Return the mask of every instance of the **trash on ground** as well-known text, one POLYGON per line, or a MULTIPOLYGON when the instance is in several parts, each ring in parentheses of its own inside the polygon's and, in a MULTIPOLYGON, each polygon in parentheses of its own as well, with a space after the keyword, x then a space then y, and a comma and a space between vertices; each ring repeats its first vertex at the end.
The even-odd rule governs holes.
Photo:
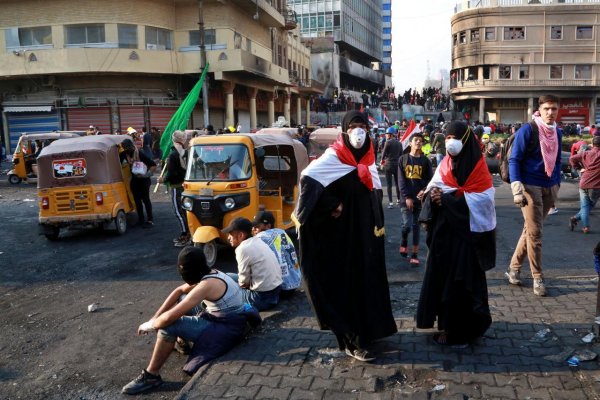
POLYGON ((437 385, 433 387, 432 391, 435 392, 441 391, 445 390, 446 386, 447 385, 441 384, 437 384, 437 385))
POLYGON ((88 306, 88 312, 94 312, 98 309, 99 305, 98 303, 94 303, 89 305, 88 306))
POLYGON ((579 361, 581 361, 577 358, 579 357, 573 356, 567 360, 567 362, 569 366, 575 366, 573 367, 579 366, 579 361))
POLYGON ((595 336, 594 333, 589 333, 581 339, 584 343, 592 343, 590 342, 594 341, 595 336))
POLYGON ((555 362, 561 363, 568 359, 571 356, 575 349, 571 347, 568 347, 563 351, 557 354, 546 356, 545 355, 544 359, 555 362))
POLYGON ((578 358, 579 360, 584 362, 594 360, 597 356, 597 354, 589 350, 585 349, 583 350, 579 350, 575 352, 573 356, 578 358))
POLYGON ((538 342, 543 342, 548 340, 551 332, 550 328, 546 328, 541 330, 540 330, 532 337, 531 341, 538 342))

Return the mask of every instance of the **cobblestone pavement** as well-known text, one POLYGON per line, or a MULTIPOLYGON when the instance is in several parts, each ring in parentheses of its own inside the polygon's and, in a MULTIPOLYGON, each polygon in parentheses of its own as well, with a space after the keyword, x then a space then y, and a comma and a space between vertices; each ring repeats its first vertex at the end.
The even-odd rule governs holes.
POLYGON ((330 332, 320 331, 305 296, 300 294, 282 303, 274 314, 266 319, 261 329, 250 336, 248 340, 223 357, 202 368, 183 389, 177 398, 198 400, 223 398, 310 399, 587 399, 600 399, 600 373, 597 360, 582 362, 578 368, 569 367, 566 361, 569 352, 586 351, 600 352, 600 345, 586 344, 580 339, 591 331, 589 316, 594 315, 597 282, 589 278, 548 279, 548 296, 544 298, 533 296, 530 281, 522 287, 508 285, 503 279, 488 281, 491 308, 494 321, 486 336, 477 343, 464 349, 442 348, 431 341, 431 331, 415 329, 414 317, 421 283, 393 283, 390 288, 399 333, 376 344, 373 349, 378 357, 374 363, 364 363, 351 359, 337 350, 335 338, 330 332))

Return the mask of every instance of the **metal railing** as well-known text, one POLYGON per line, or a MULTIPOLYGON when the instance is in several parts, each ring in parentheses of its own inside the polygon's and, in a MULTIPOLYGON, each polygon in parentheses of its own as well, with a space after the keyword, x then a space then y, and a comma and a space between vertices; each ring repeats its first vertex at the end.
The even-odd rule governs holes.
POLYGON ((455 82, 451 82, 450 88, 453 89, 482 87, 513 87, 517 86, 526 87, 532 87, 536 86, 543 87, 596 87, 600 86, 600 81, 596 80, 570 79, 571 80, 554 79, 532 80, 523 80, 496 79, 492 80, 468 80, 455 82))
POLYGON ((470 0, 460 2, 455 5, 454 12, 457 13, 471 9, 481 8, 502 7, 532 6, 541 5, 543 6, 548 5, 558 5, 563 4, 567 5, 580 4, 600 4, 600 0, 470 0))
POLYGON ((312 79, 299 79, 296 81, 299 88, 313 88, 315 89, 323 92, 325 90, 325 86, 322 82, 312 79))

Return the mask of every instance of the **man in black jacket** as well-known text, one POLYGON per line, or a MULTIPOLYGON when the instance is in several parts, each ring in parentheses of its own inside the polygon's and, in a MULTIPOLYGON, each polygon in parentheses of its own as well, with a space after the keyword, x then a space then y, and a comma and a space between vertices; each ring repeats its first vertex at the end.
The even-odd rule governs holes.
POLYGON ((401 198, 398 183, 398 162, 402 154, 403 148, 402 144, 396 139, 396 129, 393 127, 389 127, 386 132, 386 141, 382 153, 381 164, 385 172, 388 200, 388 209, 393 208, 392 187, 395 181, 396 189, 397 204, 400 204, 400 200, 401 198))
POLYGON ((181 235, 173 240, 175 247, 184 247, 192 242, 187 222, 186 212, 182 207, 181 197, 183 190, 183 184, 185 176, 187 160, 187 151, 190 139, 184 131, 176 130, 172 135, 173 146, 167 160, 167 167, 166 172, 163 177, 159 178, 159 182, 168 184, 168 186, 174 212, 181 229, 181 235))

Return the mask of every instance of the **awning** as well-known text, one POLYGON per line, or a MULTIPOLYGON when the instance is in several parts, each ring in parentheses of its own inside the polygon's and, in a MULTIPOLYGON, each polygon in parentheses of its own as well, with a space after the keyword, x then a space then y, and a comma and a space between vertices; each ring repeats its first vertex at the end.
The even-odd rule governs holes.
POLYGON ((2 108, 4 112, 51 112, 52 110, 52 106, 6 106, 2 108))

